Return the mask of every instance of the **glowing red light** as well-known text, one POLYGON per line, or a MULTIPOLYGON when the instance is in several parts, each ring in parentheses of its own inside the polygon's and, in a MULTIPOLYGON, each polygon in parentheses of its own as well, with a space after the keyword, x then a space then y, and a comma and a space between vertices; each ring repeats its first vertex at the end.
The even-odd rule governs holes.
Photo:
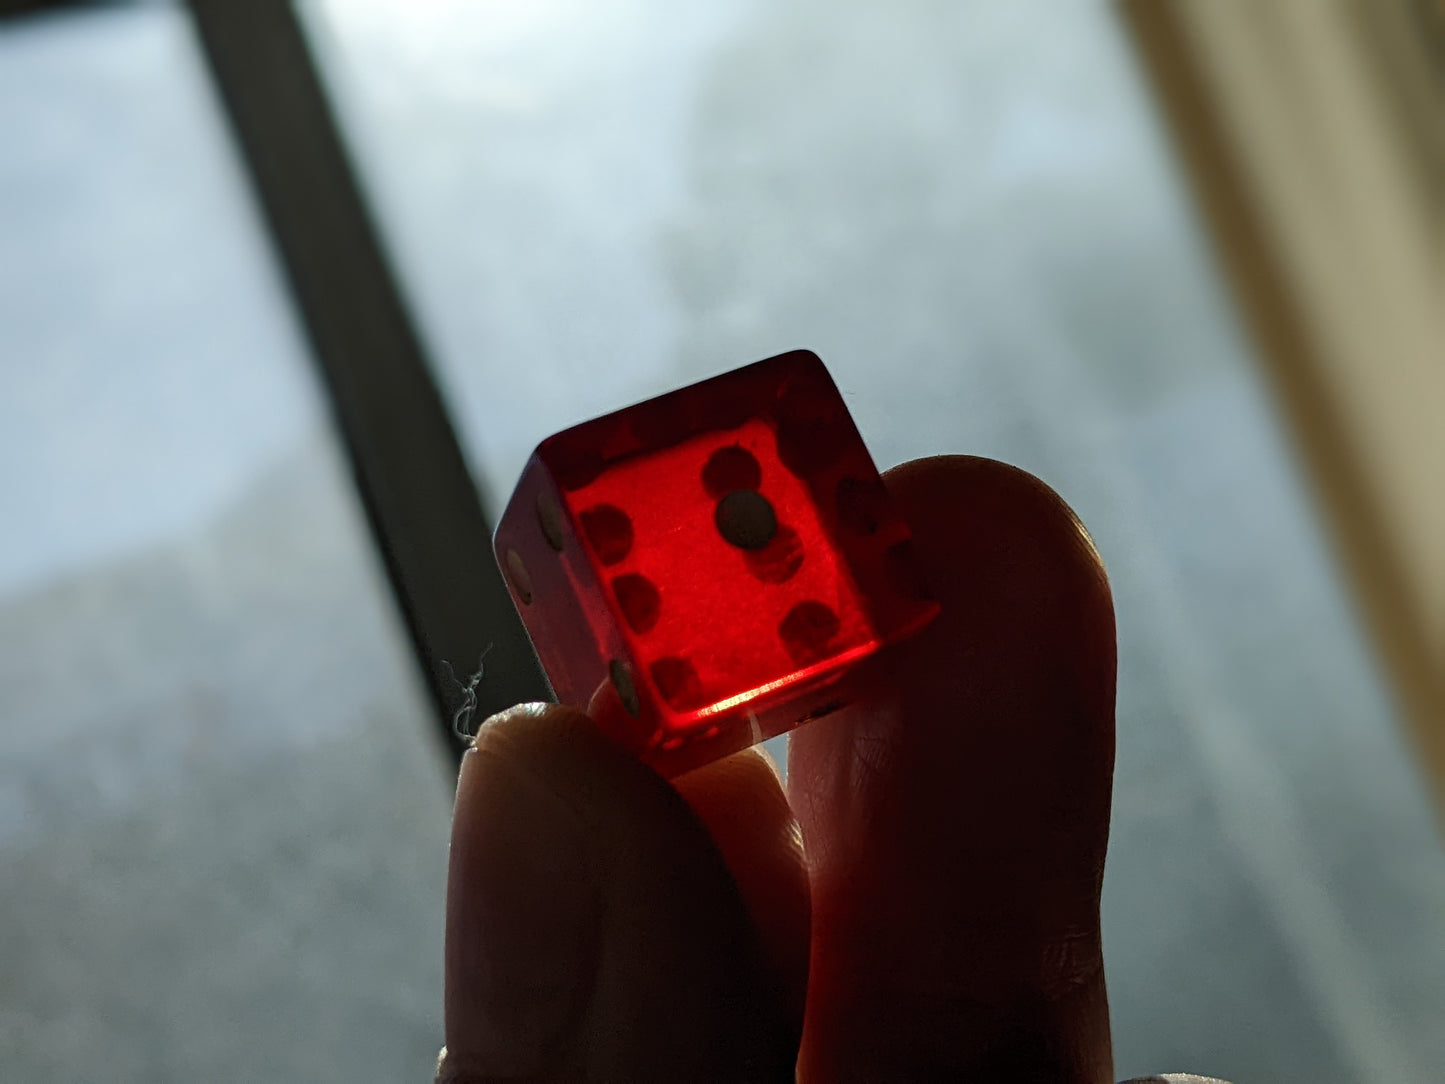
POLYGON ((602 687, 616 694, 627 717, 609 722, 615 737, 667 773, 685 770, 789 728, 819 709, 823 693, 856 662, 923 626, 937 611, 912 568, 908 529, 890 499, 834 385, 816 355, 798 351, 760 362, 564 431, 540 444, 497 529, 496 550, 525 623, 560 701, 586 706, 602 687))

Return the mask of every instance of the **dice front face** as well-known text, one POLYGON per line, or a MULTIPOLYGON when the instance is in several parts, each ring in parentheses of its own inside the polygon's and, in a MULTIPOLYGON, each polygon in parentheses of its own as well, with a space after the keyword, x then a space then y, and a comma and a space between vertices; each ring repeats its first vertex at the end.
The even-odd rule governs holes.
POLYGON ((584 706, 610 685, 626 712, 616 737, 664 771, 684 770, 796 725, 855 663, 923 626, 937 611, 914 573, 908 528, 896 511, 827 371, 813 354, 797 352, 772 358, 559 433, 541 444, 497 530, 497 555, 559 700, 584 706))

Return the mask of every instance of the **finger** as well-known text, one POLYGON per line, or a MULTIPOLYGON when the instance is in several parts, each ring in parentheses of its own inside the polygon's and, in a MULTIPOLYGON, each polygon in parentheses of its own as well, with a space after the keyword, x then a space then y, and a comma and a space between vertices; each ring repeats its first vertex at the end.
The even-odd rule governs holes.
POLYGON ((803 1080, 901 1079, 1108 1080, 1111 1063, 1098 925, 1098 900, 1107 835, 1113 748, 1114 645, 1112 607, 1103 569, 1081 525, 1054 492, 1027 474, 991 461, 954 456, 906 464, 885 479, 913 526, 918 559, 943 612, 910 646, 879 663, 888 677, 863 711, 795 731, 790 748, 790 790, 803 828, 813 879, 813 953, 801 1069, 803 1080))
MULTIPOLYGON (((806 989, 809 952, 810 918, 809 884, 800 831, 775 764, 762 747, 747 748, 672 779, 671 783, 704 823, 736 882, 761 937, 764 949, 780 981, 786 1010, 800 1035, 806 989)), ((631 719, 611 681, 603 682, 589 701, 587 714, 601 730, 625 746, 631 719)))
POLYGON ((463 761, 454 817, 447 904, 445 1024, 447 1048, 437 1079, 448 1081, 587 1079, 612 1080, 792 1080, 798 1028, 782 1007, 783 996, 741 895, 704 825, 671 786, 604 738, 587 717, 571 709, 541 705, 515 709, 487 723, 463 761))
POLYGON ((765 952, 781 984, 785 1010, 801 1030, 807 982, 810 930, 810 895, 801 834, 774 763, 761 746, 739 752, 673 780, 673 784, 705 824, 735 880, 760 935, 765 952))

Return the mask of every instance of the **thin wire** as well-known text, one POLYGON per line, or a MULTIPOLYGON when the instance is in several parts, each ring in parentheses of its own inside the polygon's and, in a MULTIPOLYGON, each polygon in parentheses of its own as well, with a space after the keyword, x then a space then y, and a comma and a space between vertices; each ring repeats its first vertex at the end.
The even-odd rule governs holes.
POLYGON ((495 644, 490 642, 479 657, 477 667, 464 684, 456 676, 453 668, 448 660, 441 660, 441 665, 445 668, 448 679, 462 692, 462 702, 453 715, 451 724, 453 732, 457 737, 465 741, 471 741, 475 736, 471 728, 471 721, 476 712, 478 704, 476 689, 484 674, 484 660, 495 644))

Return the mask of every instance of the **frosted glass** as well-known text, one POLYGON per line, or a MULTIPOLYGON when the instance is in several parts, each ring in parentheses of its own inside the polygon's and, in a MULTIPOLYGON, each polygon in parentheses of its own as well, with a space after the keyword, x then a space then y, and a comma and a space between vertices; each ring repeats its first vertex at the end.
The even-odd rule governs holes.
POLYGON ((153 4, 0 21, 0 871, 0 1079, 19 1081, 427 1080, 441 1039, 441 937, 449 792, 445 766, 298 332, 182 8, 153 4))

